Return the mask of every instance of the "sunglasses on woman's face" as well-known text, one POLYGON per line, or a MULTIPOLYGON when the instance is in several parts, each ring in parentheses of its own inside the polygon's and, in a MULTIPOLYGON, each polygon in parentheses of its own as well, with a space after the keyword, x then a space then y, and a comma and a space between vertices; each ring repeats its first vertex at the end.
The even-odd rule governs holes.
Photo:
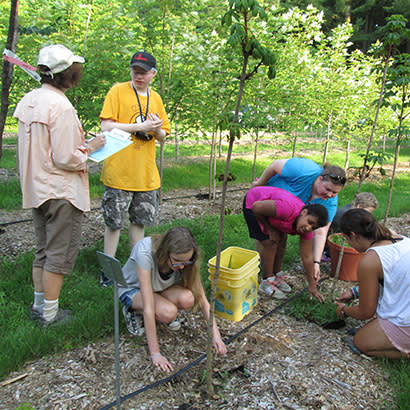
POLYGON ((177 261, 170 256, 172 255, 169 255, 169 259, 173 268, 180 266, 186 266, 194 264, 195 260, 193 259, 183 262, 185 261, 177 261))

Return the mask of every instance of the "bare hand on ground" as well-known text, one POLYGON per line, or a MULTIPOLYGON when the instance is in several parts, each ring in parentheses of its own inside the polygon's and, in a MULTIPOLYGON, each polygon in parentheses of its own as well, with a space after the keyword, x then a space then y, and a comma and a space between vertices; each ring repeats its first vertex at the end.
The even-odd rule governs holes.
POLYGON ((316 285, 309 285, 309 292, 310 298, 311 300, 314 296, 320 303, 324 302, 324 298, 318 290, 316 285))
POLYGON ((223 341, 219 338, 215 339, 214 340, 213 345, 219 355, 223 355, 227 353, 227 349, 226 346, 223 341))
POLYGON ((159 369, 168 373, 174 370, 172 365, 171 364, 165 357, 160 354, 152 358, 152 361, 154 365, 157 369, 159 369))

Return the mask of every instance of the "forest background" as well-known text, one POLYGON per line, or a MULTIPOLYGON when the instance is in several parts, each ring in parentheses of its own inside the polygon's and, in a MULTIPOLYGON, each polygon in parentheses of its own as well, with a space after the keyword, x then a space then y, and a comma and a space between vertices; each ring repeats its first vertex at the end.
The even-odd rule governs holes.
MULTIPOLYGON (((151 0, 73 1, 24 0, 18 2, 18 38, 16 52, 22 60, 35 66, 39 48, 50 43, 63 43, 85 58, 84 75, 80 87, 68 92, 86 131, 98 130, 100 109, 107 91, 114 83, 129 80, 128 60, 135 51, 144 49, 157 57, 159 71, 152 86, 161 94, 172 124, 172 137, 176 144, 187 138, 208 138, 213 131, 229 129, 226 119, 234 110, 242 57, 229 41, 229 25, 220 23, 229 3, 214 0, 188 1, 151 0)), ((380 73, 383 61, 378 53, 377 30, 393 14, 410 15, 410 0, 380 1, 341 0, 334 2, 323 0, 309 1, 288 1, 266 0, 260 2, 266 12, 266 19, 252 26, 252 36, 258 39, 261 45, 275 51, 275 67, 270 80, 265 76, 268 69, 251 60, 250 66, 255 72, 244 91, 240 112, 242 133, 258 130, 281 132, 292 138, 299 132, 313 132, 327 140, 333 139, 344 145, 348 154, 352 143, 356 147, 367 140, 374 114, 374 101, 378 98, 380 73)), ((15 68, 9 96, 6 130, 15 128, 12 114, 19 99, 27 92, 37 86, 36 82, 19 68, 15 68)), ((381 108, 375 141, 385 144, 397 118, 397 104, 393 101, 381 108)), ((0 36, 2 44, 6 44, 11 3, 3 0, 0 4, 0 36)), ((406 39, 399 47, 402 53, 410 50, 410 40, 406 39)), ((346 168, 350 160, 346 154, 346 168)))
MULTIPOLYGON (((409 27, 410 0, 386 1, 282 1, 267 0, 259 2, 263 9, 262 18, 250 26, 250 36, 260 42, 249 62, 249 77, 243 92, 239 118, 243 140, 257 142, 258 136, 279 143, 285 139, 295 142, 300 134, 314 135, 322 144, 311 147, 312 153, 322 152, 323 163, 332 144, 345 148, 345 169, 349 167, 350 151, 365 152, 371 134, 375 137, 371 155, 366 157, 382 173, 386 149, 399 142, 398 148, 409 140, 409 98, 407 90, 409 79, 409 38, 399 39, 386 60, 386 39, 378 29, 386 24, 390 16, 399 14, 396 27, 409 27), (259 63, 267 48, 274 52, 274 62, 264 65, 259 63), (386 74, 386 93, 381 92, 383 69, 386 74), (377 128, 373 124, 376 111, 378 115, 377 128)), ((162 95, 172 125, 172 134, 166 145, 175 143, 175 156, 182 141, 189 140, 208 141, 218 133, 221 141, 232 129, 232 120, 236 107, 242 61, 240 32, 236 23, 227 22, 227 8, 238 1, 249 8, 252 0, 230 0, 226 2, 210 0, 192 2, 184 1, 69 1, 18 1, 18 37, 15 51, 22 60, 35 66, 39 48, 50 43, 62 43, 86 58, 81 86, 68 92, 86 131, 98 131, 99 115, 105 94, 114 83, 129 80, 129 59, 135 51, 143 49, 156 55, 159 70, 152 87, 162 95)), ((12 115, 19 98, 39 84, 15 66, 7 106, 6 132, 14 132, 17 127, 12 115)), ((2 44, 6 44, 9 25, 10 5, 16 2, 0 2, 0 33, 2 44)), ((0 160, 3 137, 0 132, 0 160)))

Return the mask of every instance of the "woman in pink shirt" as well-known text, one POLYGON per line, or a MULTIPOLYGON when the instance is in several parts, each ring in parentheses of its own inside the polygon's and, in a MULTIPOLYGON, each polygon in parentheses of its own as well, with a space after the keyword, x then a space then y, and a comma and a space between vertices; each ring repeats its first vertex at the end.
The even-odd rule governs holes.
POLYGON ((312 244, 313 230, 325 226, 328 222, 328 214, 326 208, 318 204, 305 205, 301 200, 289 192, 279 188, 267 186, 258 186, 249 190, 244 200, 243 211, 248 226, 250 237, 255 239, 255 247, 260 252, 263 275, 263 279, 260 286, 261 291, 281 300, 287 296, 283 293, 291 290, 289 286, 280 275, 281 266, 285 250, 287 234, 300 235, 300 252, 303 264, 306 271, 310 294, 320 301, 324 301, 317 289, 317 283, 314 277, 314 264, 312 252, 312 244))
POLYGON ((41 78, 42 87, 34 90, 25 95, 17 105, 14 115, 18 120, 18 162, 23 201, 23 208, 32 208, 36 240, 36 250, 32 268, 32 273, 34 288, 34 301, 31 311, 31 317, 39 320, 41 325, 61 322, 70 319, 70 312, 58 308, 58 300, 64 276, 71 273, 80 245, 82 214, 90 208, 87 166, 87 160, 90 153, 103 147, 106 139, 100 134, 86 145, 83 131, 75 110, 65 94, 68 89, 78 85, 82 74, 83 58, 75 55, 63 45, 57 44, 45 47, 40 50, 38 58, 38 67, 41 78))

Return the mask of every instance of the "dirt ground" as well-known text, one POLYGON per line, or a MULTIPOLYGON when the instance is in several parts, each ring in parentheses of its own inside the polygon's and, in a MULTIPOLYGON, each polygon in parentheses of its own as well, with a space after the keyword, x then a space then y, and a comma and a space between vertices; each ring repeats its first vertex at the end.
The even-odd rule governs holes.
MULTIPOLYGON (((134 338, 124 333, 120 335, 120 364, 121 396, 132 396, 121 404, 122 409, 340 409, 375 409, 391 407, 393 394, 387 375, 376 361, 363 355, 355 355, 340 340, 348 328, 359 324, 351 319, 347 320, 346 327, 338 330, 325 330, 313 323, 297 320, 285 314, 278 301, 260 296, 257 305, 242 321, 234 322, 217 318, 224 340, 230 340, 227 355, 215 358, 213 366, 214 372, 215 396, 207 397, 204 379, 205 360, 199 360, 206 351, 206 326, 200 314, 181 312, 182 329, 173 333, 160 324, 158 332, 162 352, 173 364, 178 376, 162 384, 164 376, 152 367, 148 354, 145 337, 134 338), (138 394, 133 393, 154 383, 158 385, 138 394), (193 361, 199 361, 185 371, 193 361)), ((16 376, 22 378, 0 388, 0 409, 15 409, 17 405, 26 402, 40 409, 99 409, 115 401, 115 354, 113 336, 79 349, 47 357, 28 363, 19 371, 9 375, 8 381, 16 376)), ((30 213, 26 211, 6 212, 0 209, 0 220, 4 231, 0 236, 0 257, 15 255, 32 247, 33 237, 30 213)), ((185 190, 165 194, 159 221, 169 221, 173 218, 192 218, 219 211, 219 205, 202 199, 203 192, 185 190)), ((103 235, 103 224, 98 201, 93 203, 93 211, 87 214, 84 229, 83 246, 93 243, 103 235)), ((241 201, 248 185, 229 187, 227 205, 233 213, 241 212, 241 201)), ((305 282, 300 264, 295 264, 285 275, 294 290, 304 290, 305 282)), ((398 218, 390 218, 387 225, 400 233, 410 235, 410 214, 398 218)), ((322 294, 330 295, 334 280, 329 278, 321 283, 322 294)), ((336 281, 336 292, 353 284, 340 281, 336 281)), ((323 272, 325 277, 330 265, 324 263, 323 272)))

